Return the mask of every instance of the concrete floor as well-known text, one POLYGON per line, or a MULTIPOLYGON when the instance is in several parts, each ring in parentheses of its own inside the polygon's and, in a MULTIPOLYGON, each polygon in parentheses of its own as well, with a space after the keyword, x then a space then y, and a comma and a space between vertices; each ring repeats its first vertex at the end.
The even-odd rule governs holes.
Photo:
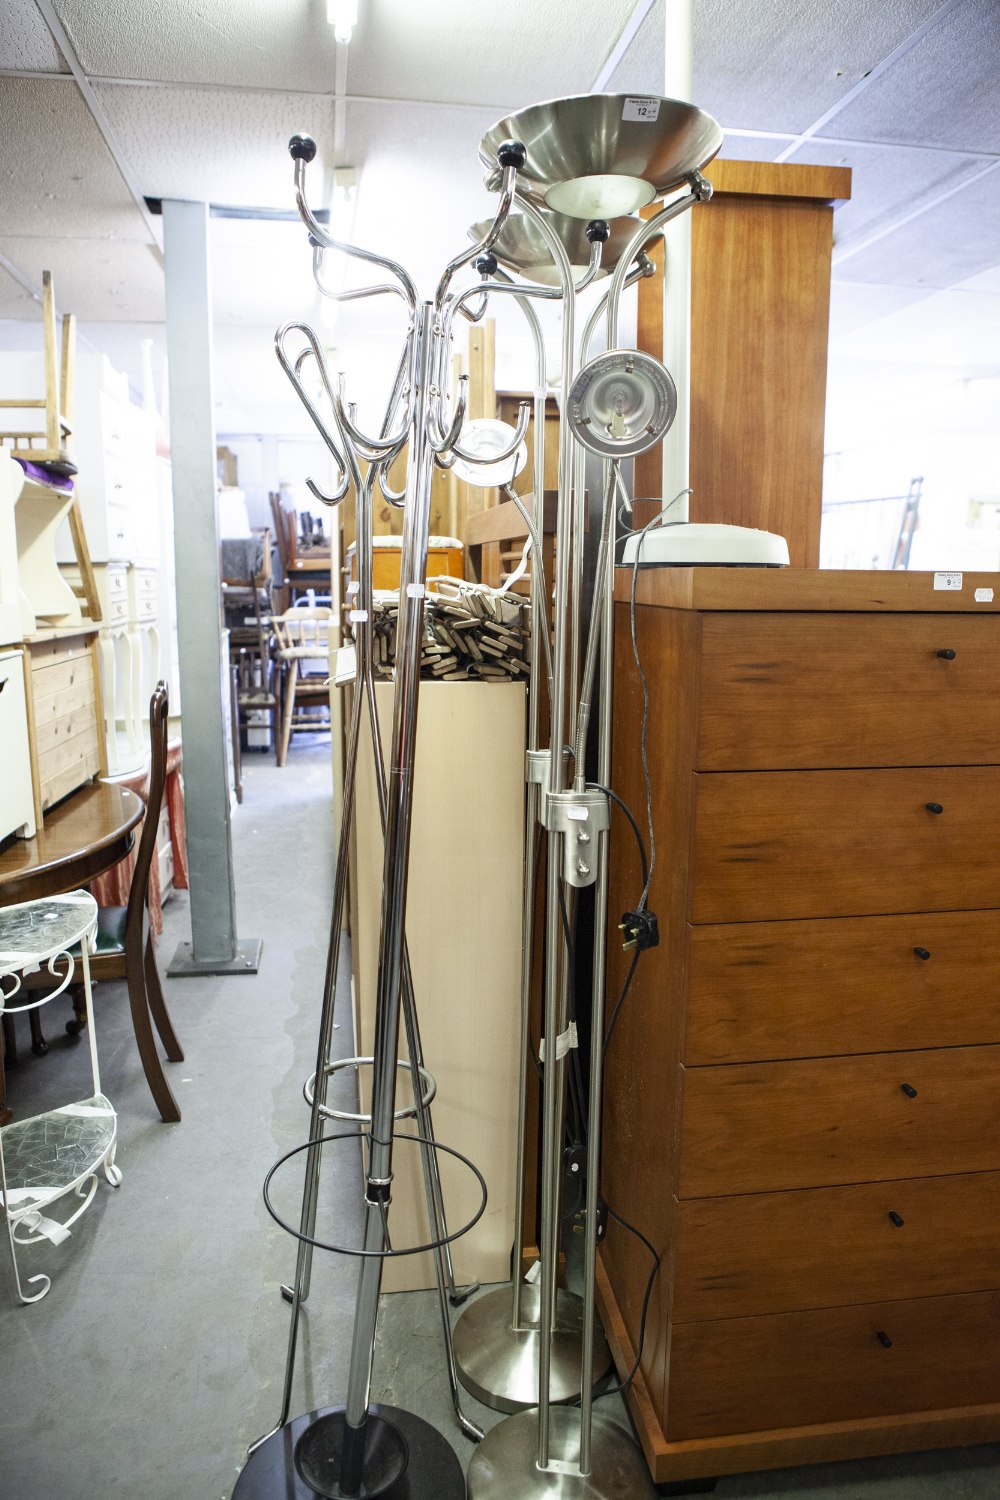
MULTIPOLYGON (((52 1275, 52 1290, 38 1306, 16 1306, 7 1265, 0 1273, 0 1500, 228 1500, 248 1443, 271 1426, 278 1414, 289 1318, 278 1287, 294 1270, 294 1242, 269 1218, 260 1196, 264 1175, 276 1158, 306 1137, 302 1081, 313 1070, 331 891, 331 794, 329 739, 298 736, 284 771, 262 756, 245 759, 245 801, 233 818, 240 936, 264 938, 259 976, 167 982, 167 999, 187 1060, 167 1067, 185 1118, 175 1127, 160 1123, 138 1064, 123 985, 105 984, 96 990, 97 1026, 103 1086, 119 1110, 119 1191, 102 1182, 96 1198, 65 1244, 21 1252, 22 1276, 41 1268, 52 1275)), ((718 1485, 718 1498, 780 1496, 809 1500, 973 1500, 1000 1495, 1000 1447, 981 1448, 728 1478, 718 1485)), ((455 1427, 444 1373, 435 1296, 421 1292, 384 1300, 373 1395, 424 1416, 448 1436, 465 1464, 472 1449, 455 1427)), ((356 1278, 353 1263, 320 1253, 300 1345, 292 1414, 344 1398, 356 1278)), ((86 1051, 63 1035, 59 1001, 43 1016, 53 1048, 44 1060, 28 1052, 26 1022, 18 1023, 23 1062, 8 1075, 8 1098, 18 1117, 88 1091, 86 1051)), ((357 1164, 351 1146, 330 1152, 320 1216, 333 1233, 352 1240, 359 1214, 357 1164)), ((158 956, 164 965, 189 932, 186 893, 169 901, 158 956)), ((293 1217, 299 1193, 291 1167, 279 1192, 293 1217)), ((346 1000, 336 1038, 339 1055, 351 1052, 346 1000)), ((487 1428, 499 1417, 466 1397, 468 1413, 487 1428)), ((343 1073, 335 1085, 346 1105, 352 1081, 343 1073)))

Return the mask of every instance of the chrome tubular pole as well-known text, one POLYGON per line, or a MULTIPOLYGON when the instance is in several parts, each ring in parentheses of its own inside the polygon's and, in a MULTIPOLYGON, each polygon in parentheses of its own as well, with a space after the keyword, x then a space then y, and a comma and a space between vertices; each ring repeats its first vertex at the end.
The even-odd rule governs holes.
MULTIPOLYGON (((560 912, 560 885, 562 877, 562 833, 549 827, 547 842, 546 900, 546 973, 544 1011, 544 1070, 542 1152, 542 1207, 537 1466, 544 1471, 549 1463, 550 1391, 558 1247, 558 1209, 565 1065, 558 1045, 564 1001, 565 954, 560 912)), ((573 378, 575 353, 573 277, 566 251, 538 211, 526 200, 519 200, 519 207, 534 221, 547 241, 560 276, 563 292, 563 309, 558 511, 556 540, 555 629, 548 792, 560 792, 564 786, 563 746, 567 684, 567 614, 570 552, 575 510, 573 436, 565 415, 566 400, 573 378)))
MULTIPOLYGON (((411 444, 403 531, 391 763, 384 861, 379 968, 378 972, 369 1160, 367 1177, 364 1247, 367 1252, 384 1249, 384 1213, 391 1198, 392 1148, 406 900, 406 882, 412 815, 413 768, 416 731, 433 456, 427 433, 427 405, 433 367, 433 305, 426 302, 418 309, 410 433, 411 444)), ((368 1413, 382 1267, 378 1254, 364 1257, 359 1278, 346 1407, 346 1424, 340 1486, 346 1496, 360 1494, 364 1463, 364 1436, 368 1413)))

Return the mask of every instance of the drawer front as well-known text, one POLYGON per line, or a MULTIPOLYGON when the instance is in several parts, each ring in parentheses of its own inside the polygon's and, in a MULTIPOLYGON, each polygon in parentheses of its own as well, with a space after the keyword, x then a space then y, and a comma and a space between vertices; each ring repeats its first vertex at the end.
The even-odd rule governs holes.
POLYGON ((845 919, 705 925, 689 928, 689 986, 684 1061, 694 1065, 1000 1042, 1000 910, 845 919))
POLYGON ((94 721, 96 714, 95 693, 92 662, 89 656, 53 666, 35 673, 32 678, 36 745, 40 751, 47 749, 58 739, 68 737, 67 725, 79 721, 94 721))
POLYGON ((1000 1363, 995 1355, 1000 1337, 1000 1292, 900 1301, 774 1316, 673 1325, 666 1433, 669 1440, 683 1440, 728 1433, 761 1431, 862 1418, 990 1404, 1000 1400, 1000 1363))
POLYGON ((132 552, 132 531, 131 514, 127 505, 109 500, 107 507, 107 523, 109 556, 115 559, 128 559, 132 552))
POLYGON ((104 450, 110 456, 119 460, 124 459, 127 448, 128 413, 121 403, 105 391, 100 391, 101 434, 104 450))
POLYGON ((950 1177, 920 1178, 844 1187, 685 1201, 678 1206, 673 1311, 677 1322, 753 1316, 855 1304, 990 1290, 1000 1278, 1000 1173, 977 1173, 950 1177))
POLYGON ((683 1199, 1000 1169, 1000 1138, 997 1081, 1000 1076, 1000 1047, 986 1046, 703 1068, 682 1068, 683 1134, 678 1196, 683 1199))
POLYGON ((695 922, 728 922, 1000 907, 1000 765, 978 767, 696 774, 695 857, 690 919, 695 922))
POLYGON ((1000 621, 994 617, 913 615, 705 614, 703 622, 697 767, 707 770, 975 764, 994 761, 1000 737, 1000 621))
POLYGON ((122 598, 127 600, 128 594, 128 568, 120 565, 107 566, 106 573, 106 580, 108 601, 112 601, 122 598))

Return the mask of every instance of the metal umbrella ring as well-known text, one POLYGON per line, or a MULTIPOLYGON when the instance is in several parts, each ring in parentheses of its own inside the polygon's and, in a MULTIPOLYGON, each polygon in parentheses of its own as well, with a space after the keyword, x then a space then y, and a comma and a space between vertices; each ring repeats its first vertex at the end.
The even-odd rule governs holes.
POLYGON ((433 1252, 460 1239, 478 1223, 485 1211, 488 1194, 486 1180, 477 1166, 462 1153, 428 1137, 394 1132, 393 1143, 412 1143, 446 1153, 468 1168, 478 1182, 481 1192, 480 1202, 473 1216, 458 1229, 420 1245, 374 1250, 344 1246, 306 1234, 283 1219, 271 1202, 270 1187, 275 1174, 294 1157, 304 1151, 337 1141, 348 1140, 358 1141, 367 1138, 368 1132, 345 1131, 318 1137, 301 1144, 283 1155, 272 1165, 264 1181, 263 1196, 267 1210, 277 1224, 296 1239, 324 1251, 365 1259, 384 1259, 433 1252))
MULTIPOLYGON (((334 1119, 349 1123, 370 1124, 371 1114, 339 1110, 322 1103, 317 1110, 323 1118, 334 1119)), ((328 1078, 339 1071, 352 1067, 373 1066, 374 1058, 370 1056, 356 1056, 339 1060, 326 1065, 324 1073, 328 1078)), ((420 1108, 427 1108, 436 1097, 437 1085, 434 1076, 421 1065, 418 1070, 423 1084, 423 1090, 420 1108)), ((314 1106, 315 1072, 307 1078, 303 1088, 303 1094, 307 1105, 314 1106)), ((418 1106, 414 1103, 395 1111, 393 1118, 399 1120, 416 1118, 418 1106)), ((412 1063, 407 1059, 397 1059, 397 1067, 408 1075, 412 1075, 412 1063)))

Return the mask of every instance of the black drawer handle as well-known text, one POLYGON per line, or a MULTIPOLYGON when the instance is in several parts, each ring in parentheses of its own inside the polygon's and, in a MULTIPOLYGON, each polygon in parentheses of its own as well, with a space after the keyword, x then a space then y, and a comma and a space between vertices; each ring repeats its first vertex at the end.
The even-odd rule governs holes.
POLYGON ((879 1330, 876 1334, 879 1344, 885 1349, 891 1349, 893 1346, 893 1342, 889 1336, 883 1331, 879 1330))
POLYGON ((913 952, 916 957, 921 960, 926 961, 930 959, 931 955, 930 951, 922 947, 914 947, 913 952))
POLYGON ((957 654, 955 650, 950 648, 945 648, 937 651, 937 656, 942 659, 947 660, 954 660, 957 654))
POLYGON ((942 814, 944 810, 942 804, 935 802, 929 802, 924 805, 928 811, 934 814, 942 814))
POLYGON ((918 1090, 909 1083, 902 1083, 900 1086, 901 1090, 907 1098, 911 1099, 917 1097, 918 1090))
POLYGON ((903 1227, 905 1222, 902 1216, 897 1211, 889 1211, 888 1216, 894 1227, 903 1227))

